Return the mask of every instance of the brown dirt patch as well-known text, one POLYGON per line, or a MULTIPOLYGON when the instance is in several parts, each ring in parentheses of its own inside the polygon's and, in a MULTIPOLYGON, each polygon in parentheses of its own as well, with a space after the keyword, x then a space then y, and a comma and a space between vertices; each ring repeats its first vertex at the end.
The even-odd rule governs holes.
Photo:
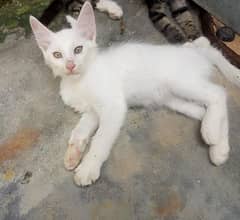
POLYGON ((172 192, 171 192, 169 196, 164 203, 164 204, 156 208, 156 213, 157 211, 158 216, 163 217, 172 216, 176 215, 177 212, 182 209, 183 205, 182 204, 181 198, 180 198, 179 194, 174 191, 172 192))
POLYGON ((34 143, 36 143, 40 134, 41 133, 37 130, 31 129, 22 129, 17 132, 11 137, 9 138, 4 142, 0 144, 0 163, 4 161, 12 159, 17 156, 18 153, 33 146, 34 143))

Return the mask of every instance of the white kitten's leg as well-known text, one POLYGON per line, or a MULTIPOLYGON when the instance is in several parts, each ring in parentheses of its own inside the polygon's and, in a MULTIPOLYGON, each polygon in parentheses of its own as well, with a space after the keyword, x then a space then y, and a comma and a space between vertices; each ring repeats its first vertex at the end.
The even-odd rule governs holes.
POLYGON ((220 165, 224 163, 228 158, 229 157, 229 153, 230 149, 228 139, 229 139, 228 134, 228 118, 225 118, 223 121, 222 130, 221 132, 222 136, 220 142, 216 145, 214 145, 210 146, 209 152, 209 156, 212 162, 216 165, 220 165))
POLYGON ((206 143, 210 145, 210 159, 215 165, 219 165, 223 163, 227 160, 230 148, 228 144, 228 121, 226 101, 226 95, 224 89, 219 86, 213 84, 209 82, 197 82, 189 84, 185 83, 179 83, 173 86, 173 89, 177 95, 187 99, 194 100, 201 103, 205 105, 207 109, 202 121, 201 132, 202 136, 206 143))
POLYGON ((69 141, 69 145, 64 157, 64 164, 66 169, 71 170, 75 168, 78 164, 82 157, 85 149, 91 136, 93 135, 97 128, 98 124, 98 120, 97 115, 93 112, 85 112, 87 113, 83 113, 83 114, 77 125, 73 130, 69 141))
POLYGON ((100 171, 101 167, 104 162, 108 157, 113 144, 120 131, 122 125, 125 117, 126 111, 126 105, 122 103, 117 105, 109 107, 104 106, 100 113, 99 118, 100 119, 99 128, 96 133, 92 140, 89 151, 85 156, 83 160, 80 164, 75 171, 76 173, 74 177, 75 183, 82 186, 90 185, 98 179, 100 175, 100 171))
POLYGON ((205 113, 205 108, 195 103, 181 99, 176 97, 173 97, 165 103, 166 106, 173 110, 181 113, 187 116, 195 119, 202 120, 203 117, 205 113))
POLYGON ((105 12, 113 19, 119 19, 123 16, 123 12, 121 7, 115 2, 114 2, 111 0, 99 0, 96 5, 96 7, 99 11, 104 12, 105 12))

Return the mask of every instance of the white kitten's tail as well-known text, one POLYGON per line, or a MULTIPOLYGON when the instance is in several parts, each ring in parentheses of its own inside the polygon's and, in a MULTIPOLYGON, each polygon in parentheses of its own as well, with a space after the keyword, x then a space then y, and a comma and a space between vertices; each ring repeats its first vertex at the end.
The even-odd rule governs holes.
POLYGON ((233 65, 224 57, 220 51, 210 45, 210 43, 208 39, 204 37, 201 37, 192 42, 196 47, 197 47, 203 52, 205 56, 207 56, 210 61, 214 64, 227 79, 239 87, 240 87, 240 69, 239 69, 233 65))

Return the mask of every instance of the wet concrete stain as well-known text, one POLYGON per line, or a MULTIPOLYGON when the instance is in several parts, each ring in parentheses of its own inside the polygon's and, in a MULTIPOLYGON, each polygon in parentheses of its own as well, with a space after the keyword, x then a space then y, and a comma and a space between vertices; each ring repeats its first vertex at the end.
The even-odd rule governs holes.
POLYGON ((3 173, 2 178, 4 181, 10 181, 15 177, 15 173, 14 170, 10 169, 8 169, 3 173))
POLYGON ((133 149, 130 143, 122 142, 124 143, 120 145, 122 146, 116 146, 112 152, 111 159, 110 158, 111 162, 108 165, 106 170, 108 177, 114 181, 119 182, 123 182, 127 181, 136 174, 141 173, 142 169, 141 164, 141 160, 137 154, 133 149))
POLYGON ((192 119, 188 119, 190 123, 186 123, 186 117, 180 115, 176 113, 171 112, 171 114, 169 114, 167 110, 167 112, 163 111, 159 112, 154 112, 152 116, 152 124, 151 122, 152 128, 149 130, 151 131, 150 135, 150 139, 154 142, 159 144, 162 147, 167 147, 175 145, 178 145, 187 142, 193 138, 195 134, 191 131, 195 130, 194 128, 195 124, 190 121, 192 119))
POLYGON ((17 155, 18 153, 31 147, 36 143, 40 135, 40 133, 39 131, 34 129, 29 129, 25 128, 18 131, 11 137, 7 139, 4 143, 0 144, 0 152, 1 150, 0 159, 0 163, 1 163, 7 160, 14 159, 17 155))
POLYGON ((176 216, 176 215, 183 207, 182 200, 179 194, 175 191, 171 191, 168 196, 163 202, 160 206, 155 209, 156 212, 159 217, 162 218, 176 216))
POLYGON ((10 182, 9 184, 4 187, 0 189, 0 219, 3 220, 11 220, 20 219, 19 216, 19 201, 18 188, 17 183, 10 182))
POLYGON ((90 211, 91 215, 90 219, 93 220, 110 220, 114 219, 116 220, 120 220, 124 219, 125 220, 129 220, 133 219, 132 213, 129 204, 125 201, 105 200, 98 204, 92 205, 91 206, 90 211))
POLYGON ((121 161, 119 160, 113 163, 115 164, 110 167, 111 171, 109 171, 108 176, 110 176, 114 181, 119 182, 127 181, 128 179, 132 177, 137 173, 139 173, 141 169, 140 166, 139 162, 135 160, 135 158, 132 159, 134 160, 123 160, 121 161), (120 164, 117 164, 118 163, 120 164))
POLYGON ((26 171, 21 181, 21 184, 28 184, 29 183, 32 176, 32 172, 30 171, 26 171))

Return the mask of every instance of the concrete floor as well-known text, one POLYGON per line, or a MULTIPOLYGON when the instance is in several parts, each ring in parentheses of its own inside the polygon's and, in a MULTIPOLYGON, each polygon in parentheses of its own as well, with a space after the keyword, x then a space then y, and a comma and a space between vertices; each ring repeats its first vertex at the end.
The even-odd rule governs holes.
MULTIPOLYGON (((65 170, 63 166, 63 157, 69 136, 79 117, 69 108, 64 106, 58 94, 59 81, 53 78, 48 68, 44 65, 42 57, 33 38, 15 42, 11 40, 0 46, 0 220, 30 219, 43 220, 63 220, 67 219, 80 220, 131 220, 135 219, 144 220, 150 219, 179 220, 240 220, 240 150, 239 146, 240 140, 239 132, 240 128, 240 91, 219 77, 218 81, 226 87, 229 95, 230 141, 232 148, 230 159, 223 167, 215 167, 209 163, 207 148, 201 140, 199 133, 199 123, 176 113, 164 109, 158 110, 130 110, 125 124, 109 159, 104 165, 101 178, 92 186, 83 188, 76 187, 72 180, 72 173, 65 170), (31 172, 32 176, 25 173, 31 172)), ((125 14, 125 34, 120 36, 120 22, 108 19, 106 15, 97 13, 98 39, 100 46, 105 46, 110 42, 120 42, 131 39, 155 43, 165 43, 164 39, 152 26, 147 14, 147 10, 144 4, 137 0, 118 0, 123 6, 125 14)))

